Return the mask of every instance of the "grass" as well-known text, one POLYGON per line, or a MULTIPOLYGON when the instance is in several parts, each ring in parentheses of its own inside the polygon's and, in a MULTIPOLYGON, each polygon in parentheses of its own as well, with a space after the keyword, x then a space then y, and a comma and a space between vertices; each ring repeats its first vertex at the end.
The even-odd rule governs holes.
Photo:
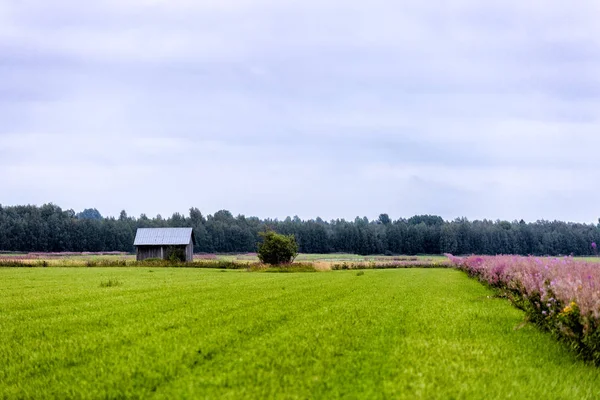
MULTIPOLYGON (((280 272, 299 271, 311 264, 313 265, 307 269, 323 271, 334 269, 370 269, 376 267, 394 268, 410 266, 436 266, 449 261, 445 256, 364 256, 349 254, 300 254, 295 260, 294 264, 295 268, 279 268, 280 272)), ((89 254, 65 253, 47 253, 46 257, 41 253, 34 253, 30 255, 17 255, 5 254, 0 257, 0 267, 32 266, 45 267, 121 267, 128 266, 132 267, 139 266, 135 259, 135 255, 89 254)), ((255 252, 246 254, 197 254, 193 263, 187 264, 186 267, 241 269, 256 269, 254 265, 260 262, 255 252)), ((271 268, 270 272, 278 270, 271 268)))
POLYGON ((3 268, 0 272, 0 398, 354 398, 445 399, 456 398, 493 399, 595 399, 600 397, 600 370, 577 359, 565 346, 523 321, 523 313, 462 272, 449 269, 414 269, 275 274, 220 270, 153 268, 3 268), (117 287, 102 288, 100 282, 119 281, 117 287))
MULTIPOLYGON (((119 262, 124 261, 131 263, 135 261, 135 255, 113 255, 79 254, 57 255, 58 253, 50 253, 46 256, 41 253, 33 253, 36 255, 5 253, 7 254, 0 254, 0 260, 9 260, 15 257, 20 261, 36 265, 44 260, 51 266, 83 266, 89 262, 95 262, 99 263, 108 262, 119 262)), ((335 254, 299 254, 295 261, 300 263, 313 262, 322 262, 326 263, 343 262, 387 262, 398 260, 441 261, 448 259, 444 256, 437 255, 423 256, 385 256, 381 255, 373 256, 363 256, 359 255, 334 253, 335 254)), ((196 254, 196 260, 212 260, 230 262, 241 262, 254 263, 259 261, 256 253, 248 253, 246 254, 196 254)))
POLYGON ((331 261, 364 262, 387 261, 392 261, 396 259, 410 259, 422 261, 428 260, 435 261, 446 260, 446 256, 436 255, 429 255, 409 256, 403 255, 393 256, 377 255, 365 256, 350 254, 332 253, 334 254, 300 254, 297 258, 298 261, 331 261))
POLYGON ((86 255, 42 256, 28 256, 24 254, 2 254, 0 257, 0 261, 9 261, 16 257, 16 261, 37 266, 44 262, 49 266, 57 266, 80 267, 85 265, 90 262, 94 263, 111 262, 120 262, 124 261, 131 262, 135 262, 135 255, 86 255), (26 259, 22 259, 22 257, 30 257, 26 259))
MULTIPOLYGON (((390 256, 378 255, 364 256, 352 254, 332 253, 334 254, 299 254, 294 262, 301 263, 313 263, 318 270, 328 270, 337 265, 352 264, 357 267, 363 264, 368 268, 372 263, 383 265, 397 262, 404 263, 414 263, 415 265, 438 264, 447 262, 447 257, 439 255, 424 255, 412 256, 402 255, 390 256)), ((116 255, 106 254, 102 255, 92 254, 78 254, 62 255, 50 254, 45 258, 42 253, 36 253, 35 257, 27 259, 20 259, 27 254, 7 253, 0 255, 0 262, 5 263, 15 261, 14 257, 18 257, 15 262, 40 266, 44 262, 45 266, 56 267, 81 267, 90 264, 96 264, 100 265, 109 263, 114 264, 122 263, 133 266, 135 262, 135 255, 116 255)), ((215 261, 242 263, 255 263, 259 261, 255 253, 245 254, 196 254, 196 262, 215 261)), ((600 262, 600 257, 576 257, 576 259, 600 262)))
POLYGON ((600 262, 600 257, 596 256, 592 256, 594 257, 573 257, 577 260, 585 261, 590 262, 600 262))
POLYGON ((122 285, 121 281, 110 279, 107 281, 103 281, 100 283, 100 287, 114 287, 122 285))

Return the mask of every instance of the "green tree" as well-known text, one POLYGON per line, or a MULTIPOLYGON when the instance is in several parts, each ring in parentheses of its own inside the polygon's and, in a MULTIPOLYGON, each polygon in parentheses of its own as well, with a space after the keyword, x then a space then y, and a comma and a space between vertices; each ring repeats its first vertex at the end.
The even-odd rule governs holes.
POLYGON ((392 222, 389 216, 390 215, 383 213, 385 214, 380 214, 378 219, 378 223, 385 225, 389 225, 392 222))
POLYGON ((258 246, 258 254, 259 260, 263 263, 274 265, 285 264, 291 263, 298 254, 298 247, 294 235, 286 235, 278 234, 273 231, 268 231, 260 234, 263 240, 258 246))
POLYGON ((98 220, 102 220, 103 218, 99 211, 98 210, 94 208, 89 208, 91 209, 86 209, 76 215, 77 218, 82 219, 98 220))

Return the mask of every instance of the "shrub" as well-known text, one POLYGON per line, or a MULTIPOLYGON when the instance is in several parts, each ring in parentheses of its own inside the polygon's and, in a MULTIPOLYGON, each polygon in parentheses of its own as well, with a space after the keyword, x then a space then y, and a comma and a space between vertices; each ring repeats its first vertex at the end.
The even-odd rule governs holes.
POLYGON ((261 262, 267 264, 275 265, 290 264, 298 254, 298 247, 294 235, 286 235, 278 234, 272 231, 268 231, 260 234, 263 238, 263 242, 258 245, 258 257, 261 262))
POLYGON ((180 247, 173 246, 169 246, 166 251, 166 259, 172 262, 185 262, 186 260, 186 256, 185 249, 184 249, 180 247))

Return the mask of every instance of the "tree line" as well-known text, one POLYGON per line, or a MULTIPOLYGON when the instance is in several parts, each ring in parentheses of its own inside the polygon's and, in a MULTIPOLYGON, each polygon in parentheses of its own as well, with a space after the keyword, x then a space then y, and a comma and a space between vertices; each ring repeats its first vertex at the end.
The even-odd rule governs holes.
POLYGON ((230 253, 255 252, 261 239, 260 233, 270 229, 278 233, 295 235, 301 253, 312 253, 401 254, 481 254, 562 255, 591 256, 596 250, 591 243, 600 243, 600 219, 598 225, 544 220, 528 223, 524 221, 500 221, 480 220, 470 221, 464 218, 447 221, 438 216, 424 215, 394 220, 382 213, 376 221, 358 217, 352 221, 341 219, 325 221, 320 218, 305 220, 289 217, 283 220, 236 216, 224 209, 211 215, 203 215, 198 208, 191 208, 188 215, 176 213, 166 219, 160 216, 149 218, 144 214, 135 219, 122 210, 118 218, 104 217, 93 207, 76 214, 73 210, 63 210, 53 203, 40 206, 0 206, 0 250, 24 252, 82 252, 117 251, 132 252, 136 229, 144 227, 193 227, 196 235, 195 252, 214 253, 230 253))

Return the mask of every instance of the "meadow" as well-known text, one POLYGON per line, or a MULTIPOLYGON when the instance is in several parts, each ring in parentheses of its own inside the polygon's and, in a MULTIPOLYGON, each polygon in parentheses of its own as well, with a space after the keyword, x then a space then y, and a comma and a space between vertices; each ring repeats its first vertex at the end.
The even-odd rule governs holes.
POLYGON ((581 360, 561 342, 526 321, 526 314, 463 272, 453 269, 397 269, 277 274, 251 273, 241 270, 214 270, 189 268, 54 268, 0 268, 0 398, 360 398, 439 399, 460 398, 491 399, 596 399, 600 397, 600 369, 581 360))

